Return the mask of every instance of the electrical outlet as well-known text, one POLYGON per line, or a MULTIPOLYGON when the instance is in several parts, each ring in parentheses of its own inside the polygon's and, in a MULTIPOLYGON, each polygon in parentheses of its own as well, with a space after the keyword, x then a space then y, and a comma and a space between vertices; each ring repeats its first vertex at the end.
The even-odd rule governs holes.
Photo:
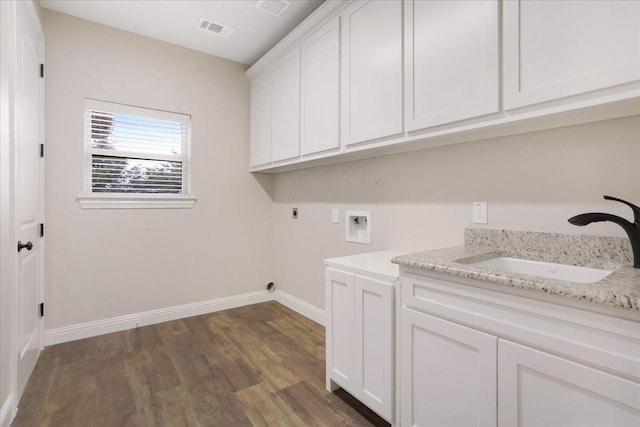
POLYGON ((334 224, 338 224, 339 222, 339 209, 337 208, 332 208, 332 223, 334 224))
POLYGON ((472 219, 474 224, 488 224, 487 202, 473 202, 473 217, 472 219))
POLYGON ((292 208, 292 218, 294 219, 298 219, 298 208, 292 208))

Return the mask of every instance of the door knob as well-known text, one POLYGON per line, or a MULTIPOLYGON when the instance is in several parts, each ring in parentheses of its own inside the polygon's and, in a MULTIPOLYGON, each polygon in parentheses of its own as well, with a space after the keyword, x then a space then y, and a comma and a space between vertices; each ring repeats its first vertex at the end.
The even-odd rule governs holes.
POLYGON ((33 247, 33 243, 30 241, 25 244, 20 241, 18 241, 18 252, 25 248, 30 251, 33 247))

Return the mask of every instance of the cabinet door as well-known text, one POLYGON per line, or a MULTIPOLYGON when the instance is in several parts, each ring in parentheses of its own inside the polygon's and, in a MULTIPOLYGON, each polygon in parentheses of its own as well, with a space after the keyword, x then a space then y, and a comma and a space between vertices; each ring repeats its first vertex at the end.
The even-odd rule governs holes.
POLYGON ((272 142, 272 162, 293 158, 299 156, 300 104, 300 48, 296 47, 273 65, 272 142))
POLYGON ((507 109, 543 102, 635 81, 640 80, 640 1, 526 1, 518 0, 503 2, 504 32, 503 36, 504 62, 504 104, 507 109))
POLYGON ((497 338, 493 336, 425 314, 403 308, 401 316, 401 420, 403 425, 434 426, 496 426, 497 400, 496 377, 497 338))
POLYGON ((595 426, 637 427, 640 423, 640 384, 617 376, 530 348, 500 339, 498 349, 499 395, 499 424, 505 426, 541 427, 552 426, 572 427, 595 426))
POLYGON ((442 1, 405 1, 405 45, 406 83, 405 88, 406 130, 410 131, 499 112, 499 73, 498 0, 442 1))
POLYGON ((355 1, 346 8, 342 16, 343 27, 341 80, 342 84, 341 110, 342 122, 342 139, 347 145, 401 133, 403 129, 402 100, 402 3, 398 1, 375 1, 355 1))
POLYGON ((354 394, 355 386, 355 360, 354 299, 354 276, 333 270, 327 268, 326 273, 326 354, 327 388, 332 392, 329 379, 334 381, 349 392, 354 394))
POLYGON ((268 69, 251 81, 250 124, 250 166, 256 166, 265 164, 271 162, 271 126, 272 76, 271 69, 268 69))
POLYGON ((305 155, 340 148, 339 114, 340 94, 340 18, 336 17, 330 22, 316 31, 303 42, 301 47, 302 63, 301 118, 301 154, 305 155))
POLYGON ((357 392, 356 397, 367 406, 388 420, 393 419, 394 390, 394 286, 390 284, 360 277, 355 277, 355 353, 357 364, 356 376, 357 392))

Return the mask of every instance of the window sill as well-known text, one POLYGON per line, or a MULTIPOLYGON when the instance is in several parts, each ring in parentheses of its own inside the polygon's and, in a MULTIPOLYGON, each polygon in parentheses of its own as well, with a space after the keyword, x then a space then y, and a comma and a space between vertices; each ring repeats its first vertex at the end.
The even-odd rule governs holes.
POLYGON ((77 199, 82 209, 186 209, 191 208, 195 205, 196 199, 189 197, 168 197, 114 196, 80 196, 77 199))

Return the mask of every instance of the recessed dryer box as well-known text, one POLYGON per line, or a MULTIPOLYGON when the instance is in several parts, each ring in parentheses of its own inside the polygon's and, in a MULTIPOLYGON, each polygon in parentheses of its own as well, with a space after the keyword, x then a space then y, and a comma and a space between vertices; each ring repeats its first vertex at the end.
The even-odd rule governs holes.
POLYGON ((346 241, 355 243, 370 244, 371 242, 371 215, 370 211, 346 211, 346 241))

